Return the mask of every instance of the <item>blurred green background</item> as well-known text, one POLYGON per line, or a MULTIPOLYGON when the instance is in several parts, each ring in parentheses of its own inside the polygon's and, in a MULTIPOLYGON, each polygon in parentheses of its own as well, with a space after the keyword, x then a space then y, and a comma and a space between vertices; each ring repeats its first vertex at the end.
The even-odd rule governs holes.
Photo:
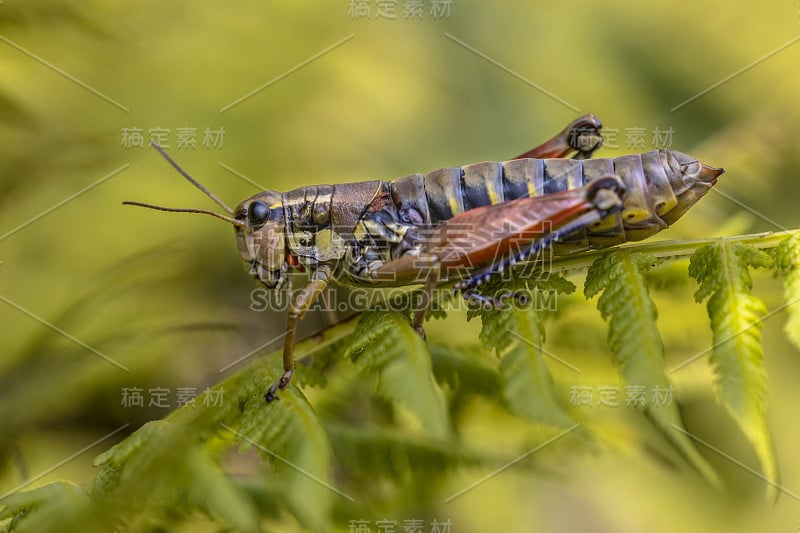
MULTIPOLYGON (((396 19, 378 15, 381 2, 370 1, 370 16, 359 16, 347 0, 316 2, 154 2, 4 0, 0 5, 0 442, 3 460, 0 490, 3 494, 124 424, 129 428, 43 477, 32 486, 63 478, 82 483, 92 478, 91 458, 146 421, 161 418, 175 408, 177 387, 203 389, 226 376, 220 369, 282 332, 285 316, 248 310, 254 283, 243 271, 230 227, 207 217, 163 214, 121 206, 122 199, 172 206, 215 208, 149 148, 150 130, 164 129, 171 156, 230 205, 264 188, 284 190, 305 185, 397 177, 451 165, 510 158, 547 139, 580 113, 595 112, 616 138, 596 155, 607 157, 664 147, 653 133, 672 129, 671 146, 727 170, 717 189, 659 239, 699 238, 800 227, 798 119, 800 24, 797 2, 739 3, 705 0, 684 4, 622 0, 600 2, 452 0, 447 13, 431 14, 432 0, 424 0, 422 17, 404 18, 404 0, 394 3, 396 19), (146 391, 143 408, 122 406, 122 389, 136 387, 146 391), (149 388, 170 389, 166 407, 147 406, 149 388), (124 129, 142 129, 145 148, 124 146, 124 129), (205 129, 224 130, 222 146, 203 146, 205 129), (195 128, 196 147, 178 147, 181 128, 195 128), (79 344, 85 343, 130 369, 126 372, 79 344), (672 111, 705 89, 714 89, 672 111), (627 142, 638 131, 642 144, 627 142)), ((762 502, 763 482, 738 466, 704 450, 730 486, 726 493, 714 492, 686 472, 662 463, 646 441, 649 429, 623 408, 592 414, 593 429, 608 437, 602 447, 541 454, 535 470, 512 468, 452 503, 433 505, 433 518, 453 520, 453 531, 796 531, 800 525, 800 501, 785 494, 774 505, 762 502)), ((771 420, 785 488, 800 494, 800 431, 796 416, 800 360, 781 332, 783 313, 764 322, 771 420)), ((560 318, 548 332, 548 348, 587 369, 579 385, 617 385, 596 306, 579 296, 564 301, 560 318)), ((758 463, 743 438, 710 394, 711 375, 704 360, 672 375, 690 427, 756 470, 758 463)), ((693 284, 685 282, 655 295, 668 363, 674 365, 710 344, 705 306, 692 303, 693 284)), ((519 422, 478 404, 470 407, 461 438, 479 448, 505 447, 519 422)), ((428 337, 439 344, 476 345, 479 325, 456 313, 428 324, 428 337)), ((755 291, 773 309, 782 303, 779 284, 764 275, 756 276, 755 291)), ((443 481, 442 499, 486 473, 464 468, 443 481)), ((329 317, 311 315, 301 328, 306 333, 321 329, 329 317)), ((424 518, 398 507, 387 512, 396 520, 424 518)), ((551 370, 567 389, 576 380, 556 365, 551 370)))

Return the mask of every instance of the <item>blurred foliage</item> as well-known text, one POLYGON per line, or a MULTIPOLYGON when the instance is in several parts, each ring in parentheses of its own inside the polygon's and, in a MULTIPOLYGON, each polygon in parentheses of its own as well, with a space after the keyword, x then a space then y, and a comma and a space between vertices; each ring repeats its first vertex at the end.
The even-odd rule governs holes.
MULTIPOLYGON (((428 348, 415 337, 401 315, 372 314, 342 323, 297 347, 315 356, 280 402, 265 407, 259 398, 280 367, 271 342, 285 327, 283 314, 250 311, 252 283, 239 264, 230 229, 209 218, 151 213, 120 206, 125 198, 185 207, 210 205, 151 150, 122 147, 122 128, 168 128, 171 156, 229 204, 264 188, 286 190, 300 185, 397 177, 443 166, 512 157, 558 131, 578 113, 449 39, 447 32, 584 112, 595 112, 616 136, 598 155, 606 157, 652 149, 654 131, 672 129, 672 147, 728 170, 712 193, 658 239, 694 239, 800 227, 796 187, 800 166, 797 142, 800 44, 792 44, 676 110, 683 103, 797 36, 797 6, 785 3, 739 6, 716 0, 679 6, 618 0, 597 4, 453 1, 450 17, 432 18, 428 0, 423 18, 415 19, 384 19, 348 17, 348 2, 241 2, 234 8, 214 3, 8 0, 0 4, 0 350, 0 478, 4 526, 21 530, 172 530, 349 529, 350 521, 409 520, 452 522, 454 531, 553 531, 794 530, 799 517, 800 435, 792 406, 797 403, 797 238, 775 249, 777 281, 722 252, 739 275, 706 276, 708 307, 694 303, 685 260, 667 260, 652 269, 630 258, 602 268, 606 287, 633 290, 637 306, 600 305, 604 318, 580 295, 559 293, 556 313, 487 315, 470 322, 461 310, 427 324, 428 348), (656 370, 674 386, 682 429, 767 477, 780 465, 783 497, 763 505, 764 481, 696 440, 690 444, 639 409, 572 406, 569 393, 576 386, 619 389, 656 370), (763 348, 756 327, 730 352, 715 351, 680 369, 674 367, 702 352, 761 307, 774 310, 763 316, 763 348), (685 464, 716 471, 726 491, 715 491, 685 464), (177 148, 177 128, 197 128, 197 148, 177 148), (205 128, 226 130, 222 149, 201 146, 205 128), (195 406, 178 409, 177 390, 197 391, 195 406), (520 457, 524 458, 460 497, 447 499, 520 457), (123 405, 125 389, 144 391, 142 407, 123 405), (353 33, 353 38, 295 71, 291 69, 353 33), (645 335, 643 349, 628 354, 627 335, 645 335), (645 130, 644 145, 626 146, 632 128, 645 130), (281 456, 342 493, 330 490, 275 457, 281 456), (153 402, 153 390, 168 390, 166 403, 153 402), (216 391, 224 391, 222 405, 205 405, 216 391), (579 376, 546 353, 581 369, 579 376), (534 343, 524 343, 499 331, 512 331, 534 343), (573 425, 581 427, 541 448, 573 425), (255 95, 220 111, 260 86, 255 95)), ((300 335, 322 330, 335 317, 321 315, 306 318, 300 335)), ((695 265, 721 262, 707 255, 695 265)), ((577 286, 583 273, 568 273, 577 286)))

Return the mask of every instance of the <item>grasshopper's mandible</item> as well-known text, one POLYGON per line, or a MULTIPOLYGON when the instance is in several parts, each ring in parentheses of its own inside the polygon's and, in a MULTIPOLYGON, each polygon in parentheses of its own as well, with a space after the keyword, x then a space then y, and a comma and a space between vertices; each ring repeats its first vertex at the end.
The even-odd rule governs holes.
POLYGON ((284 339, 283 360, 284 374, 265 394, 267 402, 276 398, 276 391, 289 385, 294 369, 293 349, 297 325, 320 294, 331 281, 374 286, 420 284, 424 286, 422 305, 414 312, 414 325, 420 334, 433 289, 440 280, 460 276, 454 289, 484 305, 498 305, 495 299, 477 294, 472 290, 492 275, 557 241, 556 253, 568 253, 593 248, 602 248, 633 240, 641 240, 669 226, 700 199, 716 182, 723 170, 705 165, 685 153, 665 149, 607 159, 588 159, 602 143, 601 123, 592 113, 579 118, 547 142, 511 160, 445 168, 388 181, 376 180, 353 183, 302 187, 289 192, 261 191, 232 209, 184 171, 158 146, 153 145, 178 171, 229 214, 225 215, 202 209, 169 208, 136 202, 123 203, 165 211, 209 214, 234 225, 239 252, 249 272, 268 289, 280 289, 291 270, 308 271, 309 281, 292 299, 284 339))

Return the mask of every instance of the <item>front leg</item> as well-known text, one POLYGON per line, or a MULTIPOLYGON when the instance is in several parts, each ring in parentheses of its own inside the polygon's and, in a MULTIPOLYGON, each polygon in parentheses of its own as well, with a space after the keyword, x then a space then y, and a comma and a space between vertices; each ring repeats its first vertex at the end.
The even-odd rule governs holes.
POLYGON ((291 302, 284 341, 283 358, 284 373, 278 382, 271 385, 265 395, 265 401, 270 402, 277 399, 276 393, 278 389, 283 389, 290 383, 294 369, 294 358, 293 351, 298 323, 303 318, 310 308, 312 304, 329 283, 331 276, 330 266, 322 265, 312 275, 312 279, 291 302))
POLYGON ((592 153, 602 145, 603 141, 601 133, 602 125, 599 119, 593 114, 587 114, 578 118, 565 127, 562 131, 546 142, 514 158, 514 159, 533 158, 564 158, 571 152, 575 151, 574 159, 587 159, 591 157, 592 153))

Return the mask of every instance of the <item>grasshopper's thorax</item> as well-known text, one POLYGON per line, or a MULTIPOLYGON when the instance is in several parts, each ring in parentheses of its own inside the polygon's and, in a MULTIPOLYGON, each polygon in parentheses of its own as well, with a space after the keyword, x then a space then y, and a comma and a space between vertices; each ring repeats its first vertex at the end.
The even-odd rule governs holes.
POLYGON ((243 226, 235 226, 237 244, 240 255, 251 275, 257 279, 268 288, 279 288, 285 280, 288 266, 285 239, 285 228, 284 209, 281 194, 273 191, 264 191, 239 203, 234 212, 235 219, 243 222, 243 226))

